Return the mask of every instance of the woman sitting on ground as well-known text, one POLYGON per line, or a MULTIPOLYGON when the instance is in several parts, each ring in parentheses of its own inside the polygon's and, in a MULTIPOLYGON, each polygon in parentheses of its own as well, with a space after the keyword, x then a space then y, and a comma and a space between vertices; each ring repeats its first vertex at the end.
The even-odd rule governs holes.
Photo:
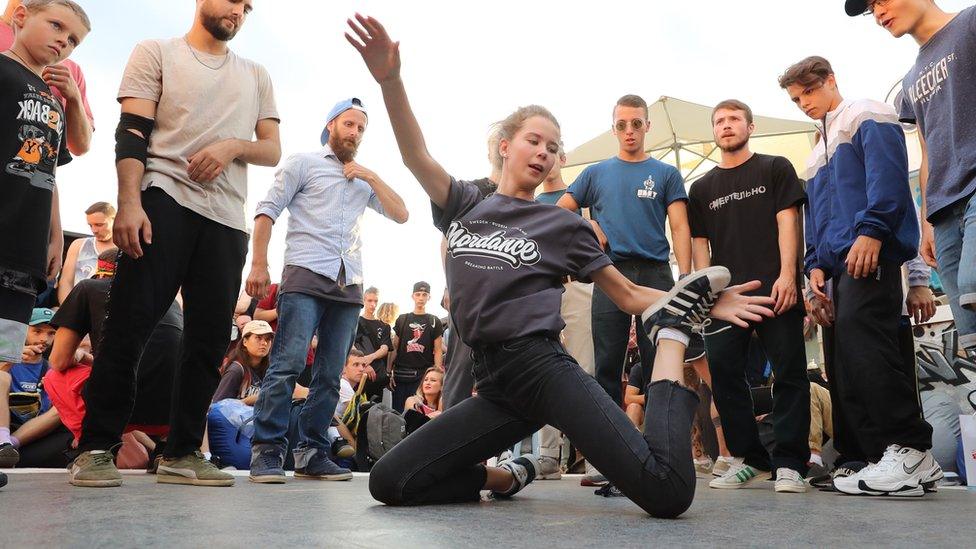
POLYGON ((412 409, 423 414, 428 418, 432 419, 440 415, 443 410, 442 395, 442 389, 444 372, 436 367, 431 367, 425 371, 421 385, 418 388, 415 395, 408 398, 405 404, 405 409, 412 409))
POLYGON ((242 330, 243 336, 230 356, 230 360, 221 370, 221 381, 214 395, 212 403, 229 398, 241 399, 245 404, 253 406, 257 399, 261 383, 269 365, 269 355, 274 334, 270 325, 266 321, 254 320, 247 323, 242 330))

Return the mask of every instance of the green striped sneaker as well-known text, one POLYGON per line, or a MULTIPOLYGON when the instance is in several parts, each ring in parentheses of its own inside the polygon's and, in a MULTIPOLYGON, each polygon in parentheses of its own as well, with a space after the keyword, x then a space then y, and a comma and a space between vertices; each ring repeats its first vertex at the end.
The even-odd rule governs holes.
POLYGON ((710 481, 709 487, 717 489, 736 489, 745 487, 757 481, 768 480, 771 478, 771 472, 758 469, 745 464, 743 458, 734 458, 733 462, 730 466, 728 471, 723 475, 710 481))

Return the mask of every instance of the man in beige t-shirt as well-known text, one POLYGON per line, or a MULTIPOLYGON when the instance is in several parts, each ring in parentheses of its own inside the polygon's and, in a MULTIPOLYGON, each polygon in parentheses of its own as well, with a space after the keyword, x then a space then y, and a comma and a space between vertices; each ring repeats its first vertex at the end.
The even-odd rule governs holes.
POLYGON ((253 0, 199 0, 192 29, 183 37, 137 43, 127 65, 118 96, 123 111, 116 135, 119 194, 113 240, 124 253, 117 267, 103 331, 103 339, 86 388, 86 411, 79 448, 82 452, 70 468, 70 482, 77 486, 120 486, 123 479, 112 462, 111 448, 118 444, 132 410, 136 364, 152 330, 180 290, 183 296, 185 323, 183 346, 174 384, 169 438, 157 472, 157 482, 211 486, 233 486, 233 477, 215 468, 199 451, 204 433, 205 415, 219 381, 218 368, 230 337, 229 321, 233 315, 249 240, 244 215, 247 186, 247 163, 274 167, 280 158, 279 123, 270 77, 263 67, 230 51, 227 44, 238 32, 253 7, 253 0))

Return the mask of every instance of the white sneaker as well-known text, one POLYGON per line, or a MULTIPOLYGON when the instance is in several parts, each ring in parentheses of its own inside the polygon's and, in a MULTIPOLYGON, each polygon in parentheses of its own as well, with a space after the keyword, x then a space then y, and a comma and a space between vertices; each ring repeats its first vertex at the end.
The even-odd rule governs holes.
POLYGON ((859 472, 846 478, 838 478, 834 480, 834 487, 844 494, 857 495, 915 497, 924 496, 926 486, 932 486, 944 476, 942 470, 929 451, 922 452, 911 448, 894 445, 890 445, 878 463, 867 466, 859 472))
POLYGON ((805 493, 807 490, 807 485, 799 472, 788 468, 778 468, 776 471, 775 492, 780 493, 805 493))
POLYGON ((745 464, 743 458, 734 458, 733 462, 725 474, 710 481, 709 487, 717 489, 737 489, 745 487, 758 481, 771 479, 771 472, 757 469, 745 464))

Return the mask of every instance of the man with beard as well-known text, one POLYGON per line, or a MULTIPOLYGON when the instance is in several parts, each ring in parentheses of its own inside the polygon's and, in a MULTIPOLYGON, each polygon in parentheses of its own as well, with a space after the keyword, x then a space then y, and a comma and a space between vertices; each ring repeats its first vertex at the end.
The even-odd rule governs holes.
POLYGON ((292 155, 278 171, 274 185, 256 208, 252 265, 246 288, 251 297, 263 298, 270 287, 267 252, 273 224, 286 208, 290 212, 284 268, 278 292, 278 325, 269 365, 255 408, 250 481, 261 483, 285 483, 284 463, 292 395, 296 379, 304 367, 306 354, 313 335, 318 334, 318 345, 314 359, 309 394, 300 416, 298 444, 294 452, 296 476, 326 480, 348 480, 351 472, 333 463, 327 434, 339 397, 339 380, 356 335, 359 313, 363 304, 361 245, 361 222, 367 207, 401 224, 407 221, 408 213, 402 199, 374 173, 353 161, 367 125, 366 109, 357 97, 338 102, 329 113, 321 141, 323 148, 315 152, 292 155))
POLYGON ((185 327, 171 404, 170 434, 157 475, 157 482, 206 486, 231 486, 235 478, 215 468, 199 451, 204 432, 206 412, 219 381, 218 367, 229 340, 228 320, 232 318, 247 250, 248 235, 244 212, 247 190, 247 163, 274 167, 280 158, 279 125, 270 76, 263 67, 230 51, 227 44, 236 34, 253 8, 253 0, 198 0, 194 22, 185 37, 139 42, 129 59, 119 92, 122 114, 117 132, 118 212, 114 227, 114 241, 123 252, 111 290, 100 350, 84 393, 87 408, 79 448, 82 452, 70 468, 70 483, 77 486, 119 486, 123 482, 109 451, 117 445, 133 409, 136 365, 149 337, 181 288, 185 309, 185 327))
POLYGON ((712 115, 714 140, 721 151, 721 162, 692 186, 689 195, 695 269, 721 264, 728 266, 734 283, 758 279, 763 284, 755 293, 775 298, 775 317, 743 329, 717 320, 705 331, 706 351, 712 377, 714 399, 721 419, 726 442, 734 460, 726 473, 710 482, 711 488, 740 488, 758 480, 769 478, 776 467, 776 492, 803 492, 807 489, 802 479, 807 469, 810 402, 803 333, 804 308, 798 298, 801 282, 798 267, 800 249, 798 211, 805 199, 804 191, 793 167, 786 158, 751 153, 748 140, 755 128, 751 109, 739 100, 726 100, 715 106, 712 115), (773 368, 775 383, 773 411, 776 448, 771 457, 761 442, 745 373, 748 344, 755 330, 773 368))
POLYGON ((99 254, 110 249, 117 249, 113 241, 112 227, 116 213, 115 207, 106 202, 97 202, 85 210, 86 220, 92 232, 92 237, 77 239, 71 243, 66 254, 63 269, 57 286, 58 302, 63 304, 74 287, 82 281, 92 277, 97 270, 99 254))

